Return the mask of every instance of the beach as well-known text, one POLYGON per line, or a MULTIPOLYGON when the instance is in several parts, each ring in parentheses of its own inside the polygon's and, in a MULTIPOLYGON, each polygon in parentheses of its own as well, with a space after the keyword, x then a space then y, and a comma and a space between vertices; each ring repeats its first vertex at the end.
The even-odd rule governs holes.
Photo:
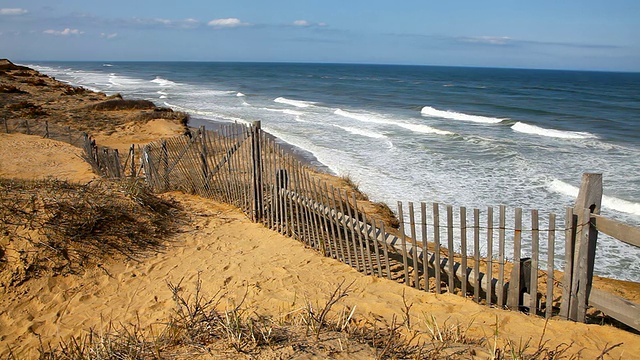
MULTIPOLYGON (((490 358, 492 348, 531 341, 532 351, 541 344, 552 350, 568 346, 567 356, 578 354, 583 358, 595 358, 604 353, 613 358, 631 358, 640 352, 640 336, 609 325, 583 324, 554 319, 547 321, 535 316, 483 306, 459 295, 426 293, 389 280, 365 275, 347 265, 318 253, 299 242, 251 222, 242 212, 228 205, 184 193, 170 192, 158 196, 178 205, 185 215, 171 236, 166 238, 161 249, 146 252, 135 258, 116 256, 103 258, 80 271, 68 272, 43 269, 35 276, 14 282, 15 274, 20 272, 20 252, 7 234, 0 234, 3 251, 0 306, 0 354, 5 357, 11 352, 19 358, 37 358, 41 342, 52 346, 87 333, 91 328, 100 333, 110 324, 125 327, 135 326, 145 333, 161 332, 177 305, 170 285, 178 285, 193 298, 199 280, 203 296, 220 298, 218 306, 223 309, 241 307, 249 313, 276 319, 303 314, 310 305, 321 307, 338 287, 351 284, 348 294, 334 306, 332 316, 353 313, 349 325, 403 323, 402 336, 410 339, 410 332, 421 332, 423 342, 437 342, 427 335, 433 334, 434 322, 442 329, 458 326, 465 334, 441 354, 453 356, 460 350, 460 358, 490 358)), ((3 100, 3 118, 21 118, 32 116, 23 109, 40 109, 31 119, 89 132, 98 144, 126 151, 131 144, 139 144, 183 134, 185 123, 178 111, 168 115, 152 109, 97 111, 93 105, 113 98, 105 94, 74 90, 70 86, 20 68, 5 67, 0 75, 3 100), (27 101, 34 106, 12 106, 27 101)), ((37 135, 7 134, 0 131, 0 177, 7 179, 40 180, 53 178, 81 185, 99 181, 81 156, 81 149, 37 135)), ((269 347, 257 354, 245 354, 217 344, 209 354, 203 349, 187 349, 201 358, 376 358, 375 347, 344 338, 337 331, 333 338, 320 343, 308 340, 303 347, 285 343, 269 347)), ((32 237, 39 240, 37 229, 20 229, 32 237)))

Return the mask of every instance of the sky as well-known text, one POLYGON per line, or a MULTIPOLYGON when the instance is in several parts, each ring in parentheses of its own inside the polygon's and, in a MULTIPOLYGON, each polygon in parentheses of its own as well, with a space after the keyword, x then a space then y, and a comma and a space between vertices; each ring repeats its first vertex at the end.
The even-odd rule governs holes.
POLYGON ((180 1, 116 0, 101 1, 79 0, 0 0, 0 57, 16 61, 213 61, 399 64, 622 71, 640 72, 640 0, 544 0, 528 1, 506 0, 467 1, 395 0, 273 0, 269 1, 245 0, 184 0, 180 1))

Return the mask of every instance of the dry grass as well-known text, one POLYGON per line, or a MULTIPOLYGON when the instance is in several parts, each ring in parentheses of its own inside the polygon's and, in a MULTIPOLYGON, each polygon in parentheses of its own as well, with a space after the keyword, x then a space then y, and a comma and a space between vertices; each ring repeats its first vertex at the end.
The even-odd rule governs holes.
MULTIPOLYGON (((53 360, 64 359, 183 359, 206 355, 221 359, 250 358, 307 358, 311 355, 330 358, 338 355, 343 357, 357 354, 359 358, 392 359, 460 359, 464 358, 538 360, 581 359, 580 351, 575 351, 572 344, 563 344, 550 348, 543 332, 541 339, 515 342, 501 336, 497 325, 492 336, 476 337, 468 335, 474 320, 466 324, 438 322, 432 314, 423 314, 422 321, 428 331, 419 331, 409 322, 411 305, 406 303, 402 316, 406 319, 400 324, 395 316, 390 324, 368 321, 354 316, 355 309, 332 310, 342 299, 350 294, 352 284, 345 286, 342 282, 327 298, 325 303, 316 310, 308 303, 303 307, 274 318, 260 315, 243 306, 244 298, 237 305, 220 291, 211 297, 204 296, 201 289, 201 281, 198 277, 193 294, 187 294, 181 283, 169 284, 176 306, 169 320, 154 331, 133 325, 117 327, 110 323, 104 331, 91 329, 84 335, 64 341, 54 348, 49 344, 40 346, 40 359, 53 360)), ((618 344, 603 348, 600 358, 604 358, 618 344)))
POLYGON ((80 273, 84 266, 95 264, 105 257, 124 257, 135 260, 149 251, 161 249, 165 238, 173 232, 181 218, 180 208, 175 203, 155 197, 142 183, 131 181, 112 183, 96 181, 84 185, 55 180, 31 181, 0 179, 0 238, 9 239, 0 243, 0 280, 7 285, 16 285, 49 271, 56 273, 80 273))

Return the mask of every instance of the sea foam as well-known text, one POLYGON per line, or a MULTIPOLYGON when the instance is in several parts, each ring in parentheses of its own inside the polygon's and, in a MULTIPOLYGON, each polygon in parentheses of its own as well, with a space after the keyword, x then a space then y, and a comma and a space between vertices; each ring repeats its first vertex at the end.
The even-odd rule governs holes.
MULTIPOLYGON (((633 215, 640 215, 640 203, 633 202, 606 195, 603 195, 602 200, 602 207, 633 215)), ((578 196, 579 188, 554 178, 546 187, 553 192, 554 192, 569 196, 574 198, 578 196)))
POLYGON ((337 127, 346 131, 353 134, 371 138, 380 139, 386 138, 387 136, 383 134, 372 131, 359 128, 343 126, 334 124, 333 126, 337 127))
POLYGON ((527 124, 522 122, 518 122, 511 127, 511 129, 517 132, 530 134, 549 137, 557 138, 570 139, 580 139, 597 138, 597 136, 587 132, 578 132, 566 131, 551 129, 544 128, 533 125, 527 124))
POLYGON ((274 102, 281 103, 294 106, 296 107, 305 108, 316 104, 316 102, 297 100, 290 99, 283 97, 279 97, 275 99, 274 98, 274 102))
POLYGON ((160 77, 156 77, 154 80, 150 80, 150 82, 157 84, 160 86, 164 87, 168 87, 178 85, 174 82, 166 79, 164 79, 160 77))
POLYGON ((449 131, 437 129, 426 125, 420 124, 403 124, 399 123, 398 126, 399 126, 417 133, 431 134, 444 135, 453 135, 454 133, 449 131))
POLYGON ((479 123, 483 123, 492 124, 499 123, 505 120, 509 120, 506 118, 498 118, 481 116, 477 115, 473 115, 451 111, 447 111, 439 110, 429 106, 422 107, 421 113, 423 116, 432 117, 443 118, 452 120, 467 121, 479 123))

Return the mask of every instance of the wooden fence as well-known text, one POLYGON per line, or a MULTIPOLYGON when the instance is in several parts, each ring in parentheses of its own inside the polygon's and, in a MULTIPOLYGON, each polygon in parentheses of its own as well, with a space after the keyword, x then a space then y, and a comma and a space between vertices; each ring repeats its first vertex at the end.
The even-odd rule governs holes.
POLYGON ((223 126, 216 132, 195 129, 185 135, 151 143, 137 150, 132 146, 128 155, 122 159, 116 151, 99 147, 86 135, 82 143, 86 158, 102 175, 110 177, 143 176, 150 187, 156 191, 180 190, 235 205, 253 220, 281 233, 295 238, 325 255, 346 263, 366 274, 387 278, 425 291, 456 293, 486 305, 525 311, 532 315, 550 317, 555 316, 585 322, 587 306, 591 306, 635 329, 640 331, 640 313, 637 304, 591 287, 598 231, 604 232, 634 246, 640 246, 640 229, 598 215, 602 193, 602 177, 598 174, 585 174, 575 207, 566 209, 563 226, 558 227, 555 214, 540 215, 536 209, 524 214, 521 208, 509 210, 505 207, 469 210, 436 203, 397 203, 400 226, 398 236, 386 231, 384 221, 365 213, 355 193, 336 188, 324 181, 322 176, 289 154, 256 124, 249 126, 233 124, 223 126), (558 263, 554 250, 559 241, 564 243, 563 273, 553 265, 558 263))

